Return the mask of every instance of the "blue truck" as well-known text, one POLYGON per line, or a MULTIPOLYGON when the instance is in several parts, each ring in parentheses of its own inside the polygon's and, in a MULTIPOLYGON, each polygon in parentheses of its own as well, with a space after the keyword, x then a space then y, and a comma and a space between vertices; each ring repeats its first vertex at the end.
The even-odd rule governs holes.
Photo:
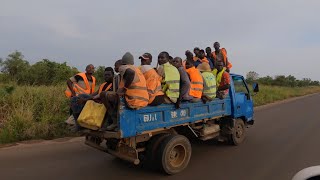
MULTIPOLYGON (((204 141, 212 139, 218 139, 234 145, 239 145, 244 141, 246 133, 246 128, 254 124, 253 114, 254 114, 252 95, 246 82, 242 75, 230 74, 231 80, 231 84, 228 97, 224 99, 217 98, 210 102, 205 103, 201 102, 195 103, 182 103, 178 110, 173 104, 165 104, 154 107, 148 107, 138 110, 131 110, 126 107, 123 99, 121 99, 117 115, 118 121, 118 128, 116 131, 94 130, 85 130, 86 139, 85 144, 110 154, 124 160, 129 161, 137 165, 141 163, 159 168, 164 172, 171 175, 178 173, 186 168, 190 160, 192 151, 189 139, 194 138, 204 141)), ((258 92, 259 88, 256 83, 253 88, 253 92, 258 92)))

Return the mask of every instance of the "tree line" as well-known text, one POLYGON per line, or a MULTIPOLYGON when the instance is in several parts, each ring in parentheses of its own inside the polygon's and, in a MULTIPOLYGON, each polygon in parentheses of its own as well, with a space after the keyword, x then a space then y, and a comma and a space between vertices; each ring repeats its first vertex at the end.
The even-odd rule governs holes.
MULTIPOLYGON (((56 85, 65 83, 67 79, 79 72, 78 68, 68 66, 66 62, 60 63, 47 59, 43 59, 31 65, 24 57, 22 53, 18 51, 15 51, 7 56, 5 59, 0 59, 0 82, 3 83, 14 82, 20 85, 56 85)), ((263 77, 259 77, 259 74, 253 71, 251 71, 246 74, 246 79, 248 83, 258 82, 260 84, 282 86, 295 87, 316 86, 320 85, 319 81, 313 81, 309 78, 304 78, 301 80, 296 79, 294 76, 290 75, 288 76, 280 75, 273 77, 269 76, 263 77)), ((98 66, 94 75, 96 78, 98 83, 102 83, 105 66, 98 66)))
MULTIPOLYGON (((26 60, 21 52, 16 51, 8 55, 7 59, 0 59, 0 67, 1 71, 0 76, 0 82, 8 83, 9 82, 14 82, 20 85, 56 85, 60 84, 65 83, 67 79, 79 72, 78 68, 68 66, 66 62, 60 63, 47 59, 43 59, 39 61, 32 65, 26 60)), ((103 66, 96 67, 95 77, 97 78, 97 82, 99 83, 103 82, 103 75, 105 67, 103 66)))
POLYGON ((304 78, 300 80, 296 79, 294 76, 290 75, 286 76, 282 75, 278 75, 274 77, 269 76, 263 77, 259 77, 259 74, 253 71, 251 71, 246 74, 246 81, 249 83, 257 82, 260 84, 277 86, 296 87, 316 86, 320 86, 320 82, 318 81, 313 81, 309 78, 304 78))

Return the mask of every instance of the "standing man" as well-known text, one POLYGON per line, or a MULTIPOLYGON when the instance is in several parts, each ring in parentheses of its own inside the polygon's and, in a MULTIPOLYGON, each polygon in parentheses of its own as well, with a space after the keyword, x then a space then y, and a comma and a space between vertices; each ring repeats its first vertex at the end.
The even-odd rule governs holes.
POLYGON ((141 69, 140 69, 144 76, 146 80, 147 89, 149 94, 149 105, 154 106, 160 105, 160 104, 164 103, 164 93, 162 92, 161 81, 162 79, 151 65, 152 61, 152 55, 149 53, 144 53, 143 55, 138 58, 141 59, 141 69))
POLYGON ((214 59, 212 53, 212 49, 209 47, 208 47, 205 49, 206 53, 206 58, 207 58, 209 62, 212 62, 208 64, 210 64, 211 71, 212 69, 213 71, 215 64, 214 63, 214 59))
POLYGON ((228 72, 226 72, 226 67, 225 69, 224 65, 222 61, 217 61, 216 64, 216 69, 213 70, 213 74, 214 74, 216 78, 217 88, 217 97, 221 99, 222 99, 226 98, 229 92, 230 84, 230 76, 228 72))
POLYGON ((221 48, 220 50, 220 44, 219 42, 215 42, 213 46, 214 46, 215 51, 212 54, 212 55, 214 59, 215 63, 219 61, 222 61, 224 63, 224 67, 226 67, 226 71, 229 72, 232 67, 232 65, 229 61, 227 56, 227 52, 225 48, 221 48))
POLYGON ((176 67, 172 66, 169 62, 169 55, 167 52, 163 51, 158 56, 158 64, 160 65, 158 68, 158 73, 162 78, 162 90, 165 94, 165 103, 169 104, 170 103, 177 103, 178 97, 179 99, 180 80, 180 76, 179 72, 176 67))
POLYGON ((200 50, 198 56, 198 60, 194 62, 194 66, 196 67, 200 64, 202 63, 206 63, 210 64, 210 63, 206 57, 205 54, 204 50, 202 50, 204 49, 200 50))
POLYGON ((65 91, 65 95, 70 98, 76 96, 77 96, 80 94, 92 94, 95 90, 96 80, 94 76, 93 75, 95 69, 93 65, 92 64, 88 64, 86 68, 86 72, 79 73, 67 80, 67 88, 65 91))
POLYGON ((194 55, 193 60, 196 61, 198 60, 198 57, 200 49, 199 47, 195 47, 194 50, 195 57, 194 55))

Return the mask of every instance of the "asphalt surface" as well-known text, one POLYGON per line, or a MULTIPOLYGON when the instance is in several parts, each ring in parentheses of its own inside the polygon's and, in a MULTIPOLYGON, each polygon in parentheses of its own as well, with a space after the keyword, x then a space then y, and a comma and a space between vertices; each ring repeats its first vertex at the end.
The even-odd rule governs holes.
POLYGON ((192 144, 193 148, 191 160, 189 166, 181 173, 173 176, 169 176, 124 162, 109 155, 88 147, 83 144, 83 138, 78 138, 70 140, 66 142, 49 142, 33 144, 29 144, 0 149, 0 180, 10 180, 21 179, 26 180, 43 179, 47 180, 52 179, 75 179, 79 180, 86 179, 104 180, 109 179, 184 179, 204 179, 233 180, 237 179, 252 180, 261 180, 290 179, 300 170, 309 166, 320 165, 320 95, 317 94, 292 101, 262 108, 256 109, 255 116, 256 124, 247 130, 247 138, 245 142, 239 146, 231 146, 212 141, 192 144))

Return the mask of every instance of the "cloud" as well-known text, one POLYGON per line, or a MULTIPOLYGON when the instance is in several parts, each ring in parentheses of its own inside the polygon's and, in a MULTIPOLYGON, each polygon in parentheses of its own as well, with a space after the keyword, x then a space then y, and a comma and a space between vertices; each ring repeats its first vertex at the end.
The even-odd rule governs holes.
POLYGON ((0 34, 0 53, 2 57, 7 55, 11 51, 17 49, 22 51, 26 58, 34 61, 40 58, 47 58, 62 61, 66 61, 82 70, 88 62, 98 65, 112 66, 115 60, 119 59, 126 51, 132 52, 136 58, 144 52, 151 52, 154 58, 154 65, 159 52, 165 50, 175 56, 184 57, 185 50, 198 46, 204 48, 211 45, 216 41, 220 41, 221 45, 227 48, 230 59, 234 66, 232 71, 243 75, 252 70, 257 72, 261 75, 268 75, 291 74, 299 78, 308 77, 320 80, 318 53, 320 49, 320 22, 318 9, 320 1, 314 0, 303 1, 281 0, 257 1, 253 0, 235 1, 188 0, 180 1, 165 0, 159 1, 138 0, 134 1, 87 1, 75 0, 65 1, 61 0, 51 1, 32 0, 28 1, 19 1, 12 0, 3 2, 0 8, 0 21, 1 25, 0 34))

